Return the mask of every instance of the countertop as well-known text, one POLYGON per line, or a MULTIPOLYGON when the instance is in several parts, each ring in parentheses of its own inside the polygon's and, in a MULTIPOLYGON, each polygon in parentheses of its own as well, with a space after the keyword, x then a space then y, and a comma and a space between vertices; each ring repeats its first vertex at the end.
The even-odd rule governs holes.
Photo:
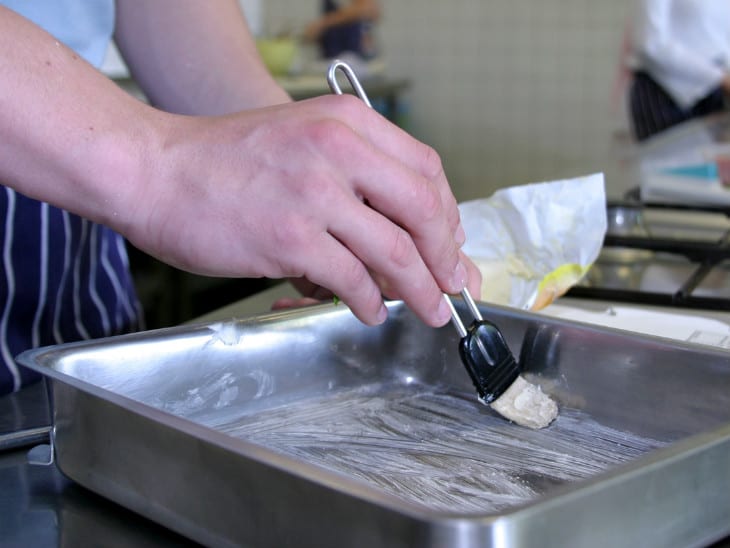
MULTIPOLYGON (((30 465, 27 452, 36 444, 42 442, 48 415, 45 403, 45 386, 40 383, 16 394, 0 398, 0 440, 5 439, 8 444, 0 447, 0 545, 11 547, 40 547, 97 545, 125 547, 191 546, 195 544, 81 487, 64 477, 55 465, 30 465), (12 439, 8 442, 7 433, 25 427, 28 435, 25 439, 12 439)), ((281 296, 293 294, 288 284, 274 287, 197 319, 201 323, 268 312, 272 301, 281 296)), ((593 310, 606 304, 570 299, 561 301, 561 307, 574 306, 593 310)), ((713 545, 713 548, 730 548, 730 537, 713 545)))
POLYGON ((28 465, 27 448, 0 452, 0 545, 7 547, 35 547, 39 548, 62 546, 76 547, 81 546, 149 547, 166 546, 195 546, 195 544, 75 484, 63 476, 55 466, 28 465))

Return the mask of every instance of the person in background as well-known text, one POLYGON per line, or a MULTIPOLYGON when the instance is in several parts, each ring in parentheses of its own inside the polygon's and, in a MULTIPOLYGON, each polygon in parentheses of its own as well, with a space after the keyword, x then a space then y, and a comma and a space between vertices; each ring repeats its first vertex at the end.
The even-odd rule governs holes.
POLYGON ((641 141, 689 119, 708 115, 725 109, 725 97, 730 91, 730 2, 709 0, 637 0, 631 35, 633 80, 630 88, 629 106, 635 137, 641 141))
POLYGON ((0 269, 0 392, 13 391, 34 379, 14 362, 15 355, 31 347, 127 332, 141 327, 123 237, 140 249, 176 267, 208 276, 288 278, 304 291, 303 303, 323 287, 336 294, 366 324, 380 324, 387 315, 382 296, 403 299, 429 326, 445 325, 451 316, 441 292, 456 293, 466 285, 478 296, 479 272, 460 250, 465 238, 455 201, 436 153, 377 114, 356 97, 328 95, 294 104, 263 66, 237 1, 200 2, 115 0, 0 0, 0 182, 2 265, 0 269), (122 56, 150 104, 135 99, 97 70, 113 34, 122 56))
POLYGON ((352 0, 341 5, 334 0, 322 0, 322 15, 306 27, 304 34, 305 39, 318 43, 321 56, 325 59, 333 59, 345 53, 355 54, 364 60, 369 60, 375 57, 377 53, 373 31, 374 25, 381 16, 379 5, 376 0, 352 0))

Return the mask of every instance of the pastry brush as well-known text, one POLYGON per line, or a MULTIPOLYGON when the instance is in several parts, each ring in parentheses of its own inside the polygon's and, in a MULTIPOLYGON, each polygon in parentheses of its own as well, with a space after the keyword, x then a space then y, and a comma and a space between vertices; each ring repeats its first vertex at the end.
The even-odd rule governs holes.
MULTIPOLYGON (((557 406, 554 401, 542 392, 540 388, 526 381, 520 374, 520 368, 502 334, 495 324, 484 320, 468 290, 463 288, 461 295, 474 319, 467 328, 459 316, 449 295, 444 294, 452 315, 452 322, 460 337, 459 352, 462 361, 477 391, 478 399, 483 403, 488 405, 504 417, 518 424, 531 428, 542 428, 550 424, 557 416, 557 406)), ((352 68, 346 63, 340 60, 336 60, 330 65, 327 78, 331 91, 339 95, 343 93, 337 81, 337 71, 341 70, 349 81, 355 93, 368 107, 372 105, 352 68)))

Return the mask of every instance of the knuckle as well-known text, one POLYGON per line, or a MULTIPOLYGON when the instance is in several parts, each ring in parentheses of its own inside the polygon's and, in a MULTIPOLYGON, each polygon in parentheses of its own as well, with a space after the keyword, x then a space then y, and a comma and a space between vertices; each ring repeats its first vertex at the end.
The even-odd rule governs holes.
POLYGON ((347 139, 350 131, 347 125, 333 117, 324 117, 312 122, 309 127, 309 136, 315 145, 331 147, 339 143, 341 139, 347 139))
POLYGON ((286 250, 297 250, 308 244, 313 240, 316 230, 313 225, 312 220, 300 215, 292 215, 287 218, 287 222, 279 223, 272 223, 271 228, 271 244, 273 248, 281 251, 286 250))
POLYGON ((366 106, 364 102, 355 96, 350 95, 334 96, 330 96, 323 104, 326 108, 321 110, 318 115, 308 122, 308 134, 317 146, 337 146, 339 150, 348 150, 344 148, 360 138, 354 128, 362 128, 368 124, 369 117, 373 115, 374 111, 366 106))
POLYGON ((435 179, 442 176, 444 172, 442 161, 436 150, 431 146, 423 144, 423 158, 422 163, 424 175, 430 179, 435 179))
POLYGON ((421 185, 417 203, 424 222, 430 222, 442 215, 444 210, 440 194, 434 185, 426 184, 425 185, 421 185))
POLYGON ((346 284, 348 292, 356 292, 362 288, 370 278, 368 271, 364 265, 358 260, 349 261, 342 269, 342 277, 346 284))
POLYGON ((303 182, 299 188, 298 197, 301 201, 300 206, 313 211, 322 206, 326 207, 335 202, 340 193, 338 185, 331 175, 323 170, 318 170, 311 173, 303 182))
POLYGON ((331 95, 331 108, 343 118, 348 119, 355 116, 359 116, 361 112, 368 108, 362 99, 350 93, 346 93, 341 95, 331 95))
POLYGON ((446 246, 445 251, 440 256, 438 264, 434 266, 433 271, 434 273, 441 282, 445 284, 451 284, 451 278, 460 260, 458 252, 455 246, 446 246))
POLYGON ((334 261, 330 266, 329 270, 330 276, 336 279, 336 282, 339 287, 338 291, 342 297, 357 303, 371 303, 380 297, 368 270, 363 263, 353 257, 352 259, 344 262, 334 261))
POLYGON ((416 257, 416 250, 414 242, 406 231, 399 227, 395 226, 393 230, 393 236, 389 239, 388 252, 387 256, 390 261, 394 263, 399 267, 406 267, 413 263, 416 257))

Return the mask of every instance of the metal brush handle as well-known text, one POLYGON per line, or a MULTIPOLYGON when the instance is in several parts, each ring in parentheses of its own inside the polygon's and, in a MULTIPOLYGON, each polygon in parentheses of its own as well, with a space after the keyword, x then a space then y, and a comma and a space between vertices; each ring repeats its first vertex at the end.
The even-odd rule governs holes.
MULTIPOLYGON (((334 60, 329 67, 327 79, 330 88, 332 92, 341 96, 343 92, 337 80, 337 71, 340 70, 346 77, 353 89, 355 93, 368 107, 372 108, 372 104, 353 70, 348 64, 341 60, 334 60)), ((448 294, 444 293, 443 295, 450 309, 452 318, 452 322, 458 333, 460 338, 465 338, 468 332, 462 321, 458 315, 451 299, 448 294)), ((460 293, 474 319, 478 322, 482 321, 482 317, 476 305, 466 286, 460 293)))
POLYGON ((346 63, 340 60, 334 60, 330 65, 327 76, 327 81, 332 92, 338 95, 342 95, 343 92, 339 85, 336 75, 337 71, 341 70, 348 80, 356 94, 368 107, 372 108, 372 105, 352 68, 346 63))

